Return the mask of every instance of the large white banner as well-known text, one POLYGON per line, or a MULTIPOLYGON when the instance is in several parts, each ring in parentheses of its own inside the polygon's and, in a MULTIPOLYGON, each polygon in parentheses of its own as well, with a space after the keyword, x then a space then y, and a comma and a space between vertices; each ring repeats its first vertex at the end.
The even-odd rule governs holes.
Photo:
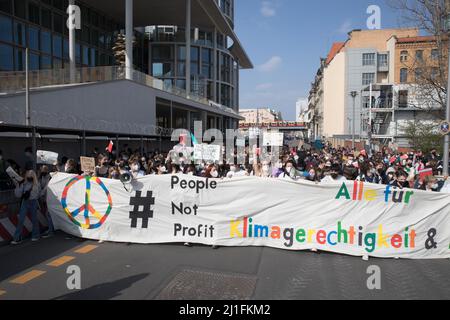
POLYGON ((148 176, 137 180, 125 188, 119 181, 58 174, 49 182, 48 205, 56 228, 76 236, 97 240, 142 243, 180 243, 185 242, 224 246, 263 246, 293 250, 315 249, 351 255, 391 258, 431 259, 450 258, 450 195, 412 190, 399 190, 391 187, 354 182, 330 185, 318 185, 307 182, 246 177, 221 180, 209 180, 185 175, 148 176))

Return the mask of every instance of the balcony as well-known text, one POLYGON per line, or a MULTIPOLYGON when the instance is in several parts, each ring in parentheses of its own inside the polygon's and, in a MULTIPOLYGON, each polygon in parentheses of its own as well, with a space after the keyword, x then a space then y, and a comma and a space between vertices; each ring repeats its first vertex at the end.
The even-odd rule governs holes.
MULTIPOLYGON (((121 80, 126 80, 126 75, 125 68, 116 66, 102 66, 104 67, 78 68, 72 82, 69 69, 54 69, 31 71, 29 73, 29 85, 30 89, 45 88, 50 88, 91 83, 121 80)), ((191 93, 189 94, 184 90, 174 86, 166 86, 163 81, 138 71, 132 69, 131 76, 131 80, 142 85, 159 90, 202 104, 215 107, 223 111, 238 115, 236 111, 230 108, 221 105, 213 104, 207 98, 191 93)), ((12 94, 25 91, 26 85, 26 72, 0 72, 0 95, 12 94)))

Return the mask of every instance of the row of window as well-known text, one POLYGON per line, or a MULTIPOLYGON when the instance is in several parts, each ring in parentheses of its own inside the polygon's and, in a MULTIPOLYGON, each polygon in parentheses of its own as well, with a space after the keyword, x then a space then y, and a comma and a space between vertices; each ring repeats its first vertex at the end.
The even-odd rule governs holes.
POLYGON ((362 57, 362 65, 365 66, 375 66, 376 62, 376 58, 378 58, 378 65, 379 67, 384 66, 388 66, 388 54, 365 53, 364 53, 362 57))
MULTIPOLYGON (((186 77, 186 46, 152 45, 152 75, 155 77, 186 77)), ((214 65, 213 60, 213 50, 206 48, 202 48, 193 46, 191 49, 191 76, 200 76, 207 79, 213 79, 213 69, 214 65)), ((218 60, 217 71, 220 76, 221 81, 229 83, 233 83, 234 67, 234 60, 229 55, 222 53, 218 53, 218 60)))
MULTIPOLYGON (((68 5, 68 0, 41 0, 40 2, 37 0, 0 0, 0 11, 7 13, 47 28, 52 29, 52 15, 53 17, 53 23, 58 32, 62 32, 63 28, 63 24, 65 25, 67 18, 66 12, 68 5)), ((89 24, 105 31, 111 31, 119 30, 120 26, 114 21, 101 14, 96 11, 82 5, 78 4, 80 7, 82 24, 89 24)))
MULTIPOLYGON (((423 62, 424 60, 424 50, 416 50, 415 53, 415 60, 419 62, 423 62)), ((400 61, 403 62, 407 62, 410 57, 410 55, 408 51, 406 50, 404 50, 400 52, 400 61)), ((432 49, 431 52, 430 56, 431 60, 438 60, 439 58, 439 50, 437 49, 432 49)))
MULTIPOLYGON (((424 75, 425 71, 421 68, 416 68, 414 71, 415 77, 415 81, 418 82, 422 81, 425 77, 429 77, 426 75, 424 75)), ((408 76, 409 72, 407 68, 404 68, 400 69, 400 83, 408 83, 409 81, 408 76)), ((432 67, 430 70, 429 78, 432 80, 437 80, 439 77, 440 71, 438 67, 432 67)))

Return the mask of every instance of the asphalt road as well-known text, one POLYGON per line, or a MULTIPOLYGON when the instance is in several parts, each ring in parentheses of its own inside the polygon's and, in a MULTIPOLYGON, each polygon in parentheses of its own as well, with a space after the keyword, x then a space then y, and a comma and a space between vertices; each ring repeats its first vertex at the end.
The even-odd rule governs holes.
POLYGON ((318 299, 450 299, 450 260, 392 260, 372 259, 366 262, 359 258, 326 253, 294 252, 266 248, 222 248, 215 250, 205 246, 185 247, 179 244, 169 245, 132 245, 67 239, 63 233, 50 238, 35 243, 27 242, 16 247, 8 246, 0 247, 0 300, 19 299, 130 299, 146 300, 161 299, 227 300, 242 299, 272 300, 285 299, 291 300, 318 299), (377 265, 381 271, 381 290, 368 290, 367 285, 367 267, 377 265), (67 273, 68 266, 79 266, 81 273, 81 290, 68 290, 67 281, 71 275, 67 273))

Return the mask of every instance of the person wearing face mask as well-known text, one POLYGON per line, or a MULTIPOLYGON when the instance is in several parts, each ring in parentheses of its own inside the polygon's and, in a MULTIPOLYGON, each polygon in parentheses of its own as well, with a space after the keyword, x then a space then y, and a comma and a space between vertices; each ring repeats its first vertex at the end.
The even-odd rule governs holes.
POLYGON ((109 158, 101 154, 98 157, 98 164, 95 169, 95 176, 101 178, 108 178, 110 166, 109 168, 109 158))
POLYGON ((399 188, 400 189, 406 188, 410 188, 410 185, 408 181, 407 182, 408 176, 408 174, 407 173, 403 171, 399 171, 398 173, 397 171, 396 177, 392 182, 391 180, 390 186, 399 188))
POLYGON ((428 176, 424 178, 426 179, 421 180, 420 178, 416 181, 415 185, 415 189, 427 191, 432 192, 440 192, 441 190, 444 186, 446 181, 445 180, 441 181, 437 181, 439 180, 434 176, 428 176))
POLYGON ((111 167, 109 170, 109 174, 108 178, 114 180, 120 180, 121 174, 120 170, 119 170, 118 166, 114 166, 116 167, 111 167))
POLYGON ((270 164, 266 161, 264 161, 262 165, 262 167, 261 176, 265 178, 271 177, 272 171, 270 164))
POLYGON ((211 178, 215 179, 219 178, 219 173, 215 165, 209 165, 205 172, 204 178, 211 178))
POLYGON ((384 176, 383 183, 385 185, 389 185, 394 181, 395 177, 395 169, 392 167, 391 167, 386 170, 385 178, 384 176))
POLYGON ((285 167, 283 171, 279 176, 278 178, 281 179, 293 180, 297 180, 298 178, 298 174, 293 161, 289 160, 288 162, 287 160, 285 167))
POLYGON ((133 158, 129 160, 130 171, 134 179, 140 178, 145 176, 144 170, 143 172, 141 169, 141 167, 139 162, 137 158, 133 158))
POLYGON ((339 164, 333 164, 330 171, 329 172, 322 180, 321 183, 324 184, 333 183, 344 182, 348 180, 343 176, 341 174, 341 169, 339 164))
POLYGON ((320 181, 315 168, 310 168, 307 173, 306 178, 306 180, 312 182, 316 182, 316 183, 320 181))
POLYGON ((156 162, 158 163, 155 163, 155 169, 156 175, 163 175, 167 173, 167 169, 165 165, 160 162, 156 162))
POLYGON ((272 177, 274 178, 278 178, 283 172, 283 164, 281 160, 279 160, 272 169, 272 177))
POLYGON ((30 170, 26 172, 24 181, 20 183, 14 181, 16 187, 15 192, 15 196, 21 200, 21 202, 17 227, 14 236, 14 240, 10 243, 13 245, 19 244, 22 240, 22 232, 25 219, 28 212, 31 214, 33 227, 32 232, 32 242, 38 241, 40 236, 39 223, 37 215, 38 205, 38 201, 41 195, 41 191, 38 180, 34 171, 30 170))

